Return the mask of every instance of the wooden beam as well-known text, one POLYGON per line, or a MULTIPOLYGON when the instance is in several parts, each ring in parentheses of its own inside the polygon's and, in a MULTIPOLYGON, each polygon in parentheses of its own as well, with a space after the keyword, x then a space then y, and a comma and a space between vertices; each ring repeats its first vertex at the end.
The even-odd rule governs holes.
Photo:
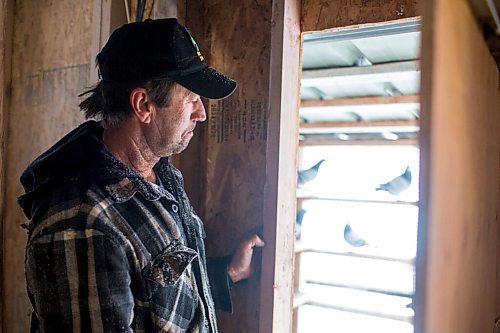
POLYGON ((339 311, 343 311, 365 315, 394 320, 410 322, 413 322, 413 316, 394 315, 377 311, 371 311, 362 309, 358 309, 353 307, 348 307, 340 305, 334 305, 330 303, 322 302, 312 300, 308 300, 307 304, 339 311))
POLYGON ((311 195, 307 195, 303 196, 298 193, 297 200, 301 201, 308 200, 321 200, 325 201, 346 202, 362 203, 375 204, 386 204, 405 205, 409 205, 418 206, 418 202, 396 200, 398 201, 380 200, 369 200, 357 199, 341 198, 327 197, 323 197, 311 195))
POLYGON ((394 73, 419 72, 420 70, 420 60, 411 60, 407 61, 394 62, 383 64, 377 64, 370 66, 362 66, 340 67, 336 68, 314 69, 302 70, 302 80, 307 79, 339 77, 350 77, 355 76, 355 77, 380 74, 389 75, 394 73))
MULTIPOLYGON (((293 301, 293 305, 294 311, 296 311, 296 307, 297 308, 308 303, 310 301, 310 297, 307 294, 299 292, 295 292, 294 294, 293 301)), ((295 331, 293 332, 296 332, 296 328, 295 331)))
POLYGON ((409 139, 387 140, 349 140, 317 139, 308 139, 299 141, 299 147, 315 146, 330 145, 340 145, 338 146, 347 145, 358 145, 369 146, 392 145, 406 145, 418 147, 418 139, 409 139))
POLYGON ((365 24, 370 23, 377 23, 403 19, 415 17, 419 15, 419 6, 420 2, 416 0, 397 0, 371 1, 345 1, 302 0, 302 32, 318 31, 348 26, 365 24))
POLYGON ((402 96, 374 96, 370 97, 350 98, 329 99, 319 100, 302 100, 300 107, 303 108, 326 107, 348 106, 361 105, 400 104, 415 104, 419 103, 420 95, 406 95, 402 96))
POLYGON ((266 182, 264 190, 264 238, 266 242, 263 252, 263 268, 261 276, 261 301, 259 333, 290 332, 292 328, 293 276, 293 250, 295 238, 294 229, 289 227, 289 222, 296 219, 296 208, 295 191, 289 191, 296 187, 296 164, 298 128, 298 119, 291 110, 298 110, 300 99, 300 58, 301 40, 300 29, 301 1, 272 0, 270 65, 269 117, 267 133, 268 137, 266 153, 266 182))
POLYGON ((14 0, 0 0, 0 333, 5 331, 3 323, 5 318, 3 311, 8 304, 4 304, 4 267, 3 263, 4 249, 4 228, 6 213, 6 158, 8 135, 8 112, 11 99, 11 71, 12 49, 12 38, 14 10, 14 0))
POLYGON ((317 86, 323 84, 330 84, 337 83, 341 84, 363 82, 388 82, 392 80, 415 80, 419 79, 420 64, 419 60, 396 62, 385 64, 380 64, 371 66, 353 67, 348 67, 321 69, 303 70, 301 81, 302 87, 306 87, 317 86))
MULTIPOLYGON (((293 306, 295 312, 300 306, 307 305, 311 305, 329 309, 354 313, 373 316, 380 317, 393 320, 399 320, 403 321, 412 322, 414 316, 393 315, 376 311, 367 311, 352 307, 346 307, 341 305, 337 305, 332 303, 326 303, 328 302, 314 300, 314 295, 306 293, 295 293, 294 298, 293 306)), ((366 290, 373 293, 375 291, 366 290)), ((334 287, 340 287, 339 285, 334 287)))
POLYGON ((419 120, 389 120, 387 121, 370 121, 348 122, 328 122, 308 123, 304 123, 300 124, 300 130, 308 130, 319 129, 323 130, 325 129, 348 128, 354 128, 377 127, 391 127, 393 131, 396 127, 419 127, 419 120))
POLYGON ((416 268, 415 317, 415 332, 465 333, 476 332, 493 332, 495 319, 499 316, 495 311, 496 272, 499 266, 497 247, 498 241, 498 220, 497 211, 499 160, 499 113, 497 97, 499 75, 497 67, 490 54, 467 0, 435 0, 423 1, 422 44, 422 66, 421 95, 422 103, 420 144, 420 201, 416 268))
POLYGON ((309 247, 304 246, 300 244, 296 244, 295 251, 296 254, 301 253, 314 253, 331 255, 357 258, 386 261, 395 262, 408 265, 414 265, 414 259, 408 258, 397 258, 371 255, 359 253, 349 252, 331 251, 333 250, 320 249, 309 247))
POLYGON ((293 286, 294 296, 293 301, 292 324, 292 333, 297 333, 298 327, 298 309, 296 309, 306 301, 306 297, 299 297, 302 295, 299 291, 300 284, 302 279, 301 274, 301 252, 296 252, 297 241, 295 244, 295 250, 293 266, 294 267, 293 274, 293 286))
POLYGON ((324 286, 331 287, 356 290, 392 296, 412 298, 413 293, 405 292, 400 292, 383 289, 378 288, 366 287, 350 284, 338 283, 326 281, 312 280, 306 280, 305 282, 309 284, 320 285, 324 286))

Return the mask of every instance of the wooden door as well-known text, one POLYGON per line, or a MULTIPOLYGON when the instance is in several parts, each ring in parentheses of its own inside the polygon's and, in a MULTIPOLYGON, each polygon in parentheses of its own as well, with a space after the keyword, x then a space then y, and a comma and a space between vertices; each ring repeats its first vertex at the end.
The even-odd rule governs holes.
POLYGON ((499 153, 499 139, 498 135, 500 107, 498 103, 498 70, 484 42, 468 3, 464 0, 429 0, 423 2, 422 20, 423 24, 422 58, 421 117, 420 145, 421 149, 419 243, 417 259, 416 308, 415 333, 450 333, 493 332, 496 298, 497 241, 498 223, 496 216, 498 199, 499 153))

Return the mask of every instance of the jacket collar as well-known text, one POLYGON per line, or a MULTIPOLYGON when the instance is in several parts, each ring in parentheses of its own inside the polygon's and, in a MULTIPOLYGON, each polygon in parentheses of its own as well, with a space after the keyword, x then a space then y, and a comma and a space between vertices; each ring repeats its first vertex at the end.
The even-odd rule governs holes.
MULTIPOLYGON (((128 201, 131 198, 138 192, 146 199, 152 201, 160 199, 161 197, 165 197, 169 200, 173 201, 177 201, 174 196, 162 187, 147 181, 139 175, 136 177, 125 177, 113 183, 103 186, 113 200, 120 203, 128 201)), ((170 162, 162 160, 158 163, 168 163, 170 162)))

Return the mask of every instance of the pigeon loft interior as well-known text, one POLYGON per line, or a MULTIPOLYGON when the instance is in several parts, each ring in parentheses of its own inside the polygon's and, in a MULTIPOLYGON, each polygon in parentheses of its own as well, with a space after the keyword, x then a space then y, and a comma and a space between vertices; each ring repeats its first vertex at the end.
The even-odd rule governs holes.
POLYGON ((146 5, 140 16, 144 18, 177 17, 192 32, 207 63, 238 80, 238 90, 226 100, 204 100, 208 119, 198 126, 188 149, 172 159, 183 174, 192 205, 205 222, 207 255, 220 256, 231 253, 242 237, 258 229, 267 245, 257 252, 259 264, 255 276, 231 290, 234 313, 217 312, 220 333, 354 333, 363 332, 400 333, 500 333, 500 78, 500 0, 271 0, 214 1, 206 0, 92 0, 80 2, 69 0, 0 0, 0 247, 2 255, 0 270, 0 332, 28 332, 31 310, 24 279, 25 219, 15 200, 23 192, 18 177, 29 162, 84 120, 78 109, 78 94, 98 80, 94 57, 115 28, 137 17, 138 3, 146 5))
POLYGON ((420 111, 420 20, 414 19, 357 27, 349 27, 304 35, 302 51, 301 93, 298 158, 297 207, 294 273, 294 307, 293 330, 298 333, 321 331, 322 327, 331 327, 331 332, 365 332, 406 333, 413 332, 415 259, 417 247, 419 162, 418 136, 420 111))

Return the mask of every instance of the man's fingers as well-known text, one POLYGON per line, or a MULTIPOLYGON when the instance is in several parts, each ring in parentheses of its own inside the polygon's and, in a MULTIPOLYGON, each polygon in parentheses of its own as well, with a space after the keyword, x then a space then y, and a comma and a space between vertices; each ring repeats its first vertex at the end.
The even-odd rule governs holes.
POLYGON ((263 240, 256 234, 254 234, 250 240, 250 243, 252 247, 263 247, 265 244, 263 240))
POLYGON ((255 241, 254 245, 257 247, 262 247, 266 244, 265 243, 258 235, 255 235, 255 241))

